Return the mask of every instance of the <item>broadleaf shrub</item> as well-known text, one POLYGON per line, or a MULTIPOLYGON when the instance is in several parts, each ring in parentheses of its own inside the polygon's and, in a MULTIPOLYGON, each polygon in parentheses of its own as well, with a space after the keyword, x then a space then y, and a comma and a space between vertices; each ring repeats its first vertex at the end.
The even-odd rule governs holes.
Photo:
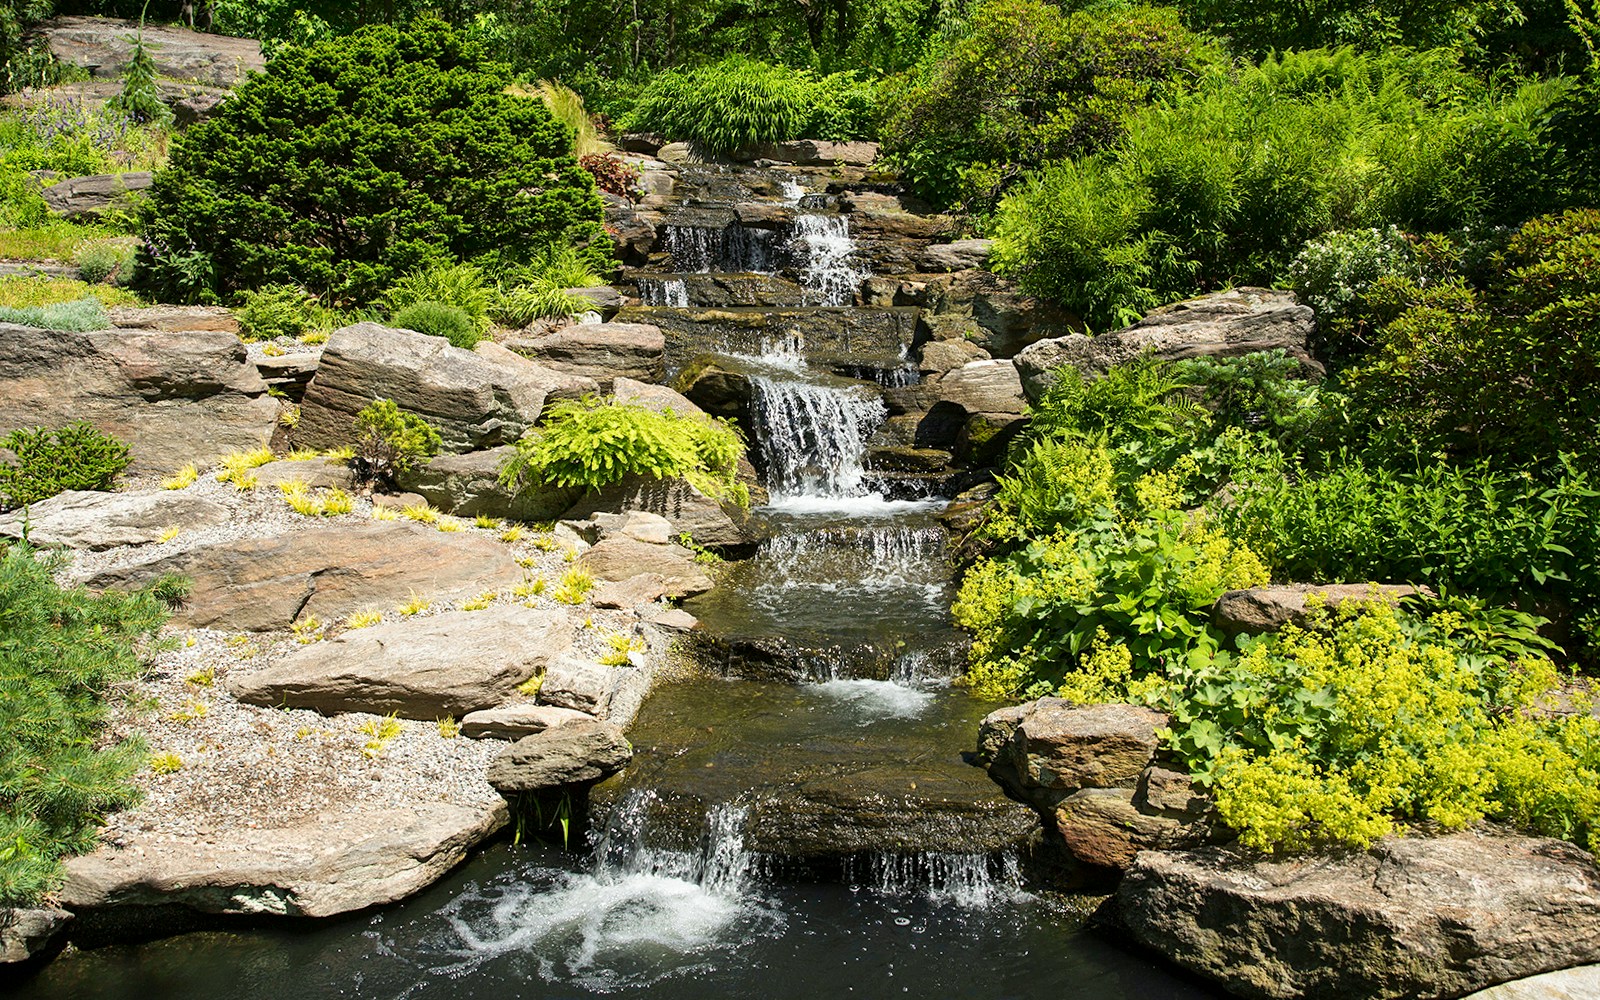
POLYGON ((14 452, 15 462, 0 462, 0 509, 12 509, 29 505, 69 490, 105 491, 111 489, 132 461, 128 446, 87 423, 75 423, 53 430, 42 427, 14 430, 0 440, 0 447, 14 452))
POLYGON ((590 397, 582 401, 560 400, 547 409, 541 425, 518 441, 515 453, 501 470, 502 483, 519 488, 536 483, 597 490, 633 474, 658 479, 682 478, 707 495, 748 505, 748 494, 737 481, 738 461, 745 451, 743 442, 727 422, 717 418, 690 416, 590 397))
POLYGON ((569 239, 603 244, 602 209, 591 178, 572 154, 572 133, 552 116, 542 99, 508 94, 509 71, 488 58, 480 46, 435 19, 421 18, 404 27, 374 26, 309 46, 288 48, 240 86, 213 118, 186 131, 174 142, 170 166, 159 174, 142 216, 146 245, 140 260, 141 285, 153 295, 191 300, 223 297, 276 282, 298 284, 331 303, 367 304, 400 276, 451 260, 512 261, 538 247, 569 239))

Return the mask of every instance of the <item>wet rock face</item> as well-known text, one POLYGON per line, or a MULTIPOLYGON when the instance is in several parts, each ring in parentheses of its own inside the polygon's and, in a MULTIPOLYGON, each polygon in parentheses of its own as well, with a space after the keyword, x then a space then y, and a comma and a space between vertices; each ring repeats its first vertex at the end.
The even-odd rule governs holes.
POLYGON ((1179 852, 1147 851, 1133 863, 1105 913, 1145 945, 1240 996, 1268 1000, 1323 1000, 1457 997, 1501 983, 1600 960, 1600 869, 1589 854, 1567 843, 1481 828, 1439 837, 1387 837, 1372 850, 1271 859, 1215 848, 1179 852))
POLYGON ((55 908, 24 909, 0 908, 0 975, 6 974, 8 966, 15 966, 48 952, 73 919, 73 913, 55 908))

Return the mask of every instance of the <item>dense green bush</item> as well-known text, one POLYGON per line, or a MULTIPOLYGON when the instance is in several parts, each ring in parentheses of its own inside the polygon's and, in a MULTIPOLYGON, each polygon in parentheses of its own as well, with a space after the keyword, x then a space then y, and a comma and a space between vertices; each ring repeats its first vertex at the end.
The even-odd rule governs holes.
POLYGON ((681 416, 674 412, 590 398, 580 401, 558 401, 546 410, 541 426, 517 442, 516 451, 500 472, 503 484, 518 488, 536 483, 598 489, 633 475, 662 479, 682 478, 707 495, 748 504, 748 494, 737 480, 738 463, 745 450, 741 438, 725 420, 700 416, 681 416))
POLYGON ((276 284, 242 294, 242 304, 234 311, 244 340, 268 340, 280 337, 299 338, 316 324, 317 302, 303 289, 294 285, 276 284))
POLYGON ((1458 456, 1491 458, 1502 464, 1551 464, 1562 451, 1600 460, 1596 432, 1600 419, 1600 210, 1584 209, 1532 220, 1518 230, 1492 262, 1480 289, 1460 277, 1428 283, 1392 281, 1367 296, 1383 325, 1372 355, 1344 376, 1359 420, 1386 451, 1444 452, 1458 456))
POLYGON ((55 430, 43 428, 13 430, 0 441, 0 446, 16 455, 14 462, 0 462, 0 511, 29 505, 69 490, 110 490, 131 463, 129 448, 114 438, 103 434, 88 423, 73 423, 55 430))
POLYGON ((295 283, 332 302, 367 303, 400 276, 460 258, 493 265, 518 259, 553 242, 603 240, 602 210, 591 179, 572 156, 572 133, 553 118, 542 100, 510 95, 506 68, 485 58, 481 48, 435 19, 419 19, 405 28, 371 27, 341 38, 285 51, 241 85, 215 117, 186 131, 174 144, 170 167, 159 174, 142 216, 147 244, 140 263, 141 285, 162 298, 207 299, 273 283, 295 283))
POLYGON ((391 399, 377 399, 362 409, 354 420, 356 439, 352 465, 359 479, 364 482, 375 482, 392 485, 397 474, 408 470, 437 454, 442 444, 442 439, 435 428, 418 415, 400 409, 391 399))
POLYGON ((1036 173, 1003 202, 995 224, 994 268, 1078 312, 1096 329, 1119 325, 1159 304, 1232 283, 1271 284, 1284 275, 1308 241, 1335 230, 1390 225, 1425 232, 1522 222, 1558 198, 1549 175, 1550 148, 1537 126, 1566 85, 1537 83, 1492 92, 1456 67, 1447 55, 1392 52, 1375 55, 1320 51, 1284 54, 1237 74, 1215 73, 1195 92, 1131 117, 1126 138, 1110 153, 1052 164, 1036 173))
POLYGON ((131 281, 135 267, 136 247, 129 242, 109 241, 97 241, 84 244, 74 255, 74 262, 77 266, 79 279, 89 284, 113 283, 124 285, 131 281))
POLYGON ((629 130, 654 131, 674 139, 695 141, 720 152, 750 144, 805 138, 843 140, 872 138, 875 130, 876 104, 874 87, 847 73, 817 77, 809 71, 739 58, 734 58, 688 70, 668 70, 651 80, 621 124, 629 130))
MULTIPOLYGON (((470 348, 489 327, 488 313, 495 300, 495 290, 479 268, 470 265, 437 264, 399 278, 384 293, 383 302, 396 317, 411 306, 427 303, 447 306, 465 315, 470 325, 472 344, 456 344, 470 348)), ((434 309, 433 316, 443 323, 452 324, 434 309)))
POLYGON ((170 580, 149 591, 127 594, 111 590, 97 594, 81 588, 63 589, 52 578, 53 563, 21 544, 0 547, 0 731, 6 734, 0 750, 0 906, 31 906, 59 882, 60 858, 92 849, 104 813, 131 804, 138 795, 127 779, 144 762, 143 746, 136 740, 107 743, 103 730, 109 686, 136 676, 140 668, 138 644, 156 632, 168 615, 159 594, 178 595, 183 589, 170 580))
POLYGON ((393 326, 433 336, 446 338, 453 346, 471 350, 482 338, 482 334, 471 316, 460 307, 430 300, 420 300, 407 305, 394 314, 391 321, 393 326))
POLYGON ((940 38, 920 65, 882 87, 884 147, 915 192, 943 206, 960 202, 971 212, 988 211, 1005 188, 1022 173, 1058 158, 1083 156, 1108 146, 1121 137, 1123 121, 1132 110, 1174 95, 1193 84, 1204 65, 1219 61, 1215 46, 1184 28, 1172 8, 1116 7, 1073 13, 1041 0, 984 0, 956 30, 940 38))

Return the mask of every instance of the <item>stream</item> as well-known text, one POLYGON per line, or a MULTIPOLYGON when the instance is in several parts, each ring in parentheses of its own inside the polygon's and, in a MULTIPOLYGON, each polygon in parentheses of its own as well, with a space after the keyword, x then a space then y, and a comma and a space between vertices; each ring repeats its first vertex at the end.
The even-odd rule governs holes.
MULTIPOLYGON (((726 675, 661 685, 629 732, 638 754, 628 770, 593 790, 589 850, 495 843, 432 888, 399 905, 334 921, 221 930, 83 952, 53 963, 19 991, 19 1000, 254 1000, 638 997, 658 998, 887 996, 1115 1000, 1187 1000, 1218 995, 1081 926, 1083 916, 1060 898, 1030 888, 1029 857, 1039 821, 964 759, 990 706, 949 685, 963 658, 962 638, 948 620, 953 584, 937 514, 945 502, 917 481, 878 478, 866 466, 867 443, 887 415, 880 387, 904 383, 907 343, 851 345, 820 363, 798 331, 779 336, 735 326, 698 345, 672 334, 696 308, 694 275, 787 272, 804 292, 786 311, 842 316, 864 276, 845 216, 822 211, 797 216, 787 241, 735 225, 667 226, 661 241, 672 263, 638 279, 637 321, 662 320, 674 369, 707 352, 750 378, 748 437, 771 503, 755 515, 768 537, 753 557, 723 567, 717 589, 685 604, 700 620, 726 675)), ((767 179, 767 198, 796 207, 825 202, 790 178, 767 179)))

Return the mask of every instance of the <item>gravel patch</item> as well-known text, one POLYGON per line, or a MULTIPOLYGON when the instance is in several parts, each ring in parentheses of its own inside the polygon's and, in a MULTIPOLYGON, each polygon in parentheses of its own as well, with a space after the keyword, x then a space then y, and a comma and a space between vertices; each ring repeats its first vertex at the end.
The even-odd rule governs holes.
MULTIPOLYGON (((265 708, 238 703, 225 689, 230 675, 264 669, 305 644, 333 637, 349 625, 332 621, 294 631, 235 633, 204 629, 167 629, 153 648, 147 673, 130 684, 114 709, 108 737, 144 739, 151 763, 134 777, 145 796, 137 807, 108 817, 103 839, 113 844, 152 834, 207 842, 239 830, 290 826, 326 812, 413 805, 419 801, 492 802, 499 796, 486 782, 487 766, 506 744, 448 735, 448 724, 350 713, 326 716, 310 710, 265 708)), ((561 604, 552 599, 577 548, 526 525, 516 541, 503 540, 508 525, 478 527, 473 520, 445 518, 464 537, 473 533, 498 539, 527 571, 523 587, 482 594, 472 601, 434 603, 414 614, 416 618, 512 601, 567 612, 580 627, 574 652, 597 659, 613 650, 613 636, 643 640, 649 663, 668 662, 670 638, 641 623, 634 613, 561 604)), ((354 495, 351 514, 311 518, 290 510, 277 487, 241 490, 217 480, 214 468, 185 489, 227 506, 231 517, 221 525, 184 531, 160 544, 78 553, 60 572, 67 583, 100 572, 197 547, 339 523, 369 522, 374 511, 369 497, 354 495)), ((130 481, 129 491, 160 490, 158 481, 130 481)), ((393 608, 379 610, 385 623, 409 617, 393 608)))

